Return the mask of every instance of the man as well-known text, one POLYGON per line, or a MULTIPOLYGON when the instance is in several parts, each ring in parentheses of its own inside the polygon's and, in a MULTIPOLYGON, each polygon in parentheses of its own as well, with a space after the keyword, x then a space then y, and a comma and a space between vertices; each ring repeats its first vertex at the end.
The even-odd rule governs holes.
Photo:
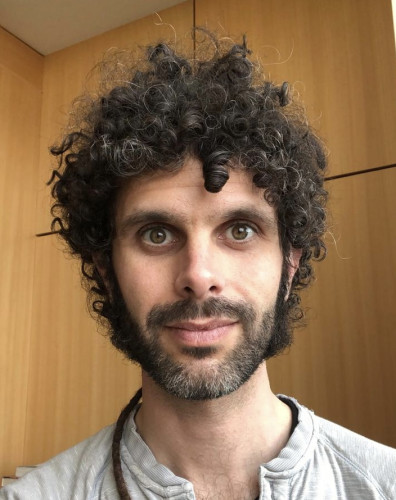
POLYGON ((75 254, 81 256, 83 273, 92 286, 94 310, 108 321, 112 344, 142 366, 142 388, 121 414, 117 423, 60 455, 0 492, 0 498, 93 499, 308 499, 396 499, 396 451, 366 439, 318 417, 291 398, 272 394, 264 361, 290 345, 292 324, 300 319, 298 291, 312 280, 311 258, 322 258, 326 194, 322 186, 326 160, 322 147, 297 108, 288 103, 287 84, 278 87, 261 79, 248 57, 245 43, 222 49, 215 40, 216 51, 208 61, 187 61, 163 43, 148 50, 148 63, 114 85, 111 91, 92 102, 88 112, 83 105, 80 121, 53 153, 61 159, 54 186, 54 224, 75 254))

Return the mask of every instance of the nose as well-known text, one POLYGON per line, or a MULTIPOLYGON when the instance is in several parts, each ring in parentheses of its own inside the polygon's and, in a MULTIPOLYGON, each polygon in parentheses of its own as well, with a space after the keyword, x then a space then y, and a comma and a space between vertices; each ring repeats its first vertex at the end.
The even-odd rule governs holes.
POLYGON ((175 284, 177 294, 182 297, 202 301, 214 296, 220 295, 224 291, 225 280, 216 250, 213 246, 201 244, 197 245, 189 244, 179 256, 178 263, 178 269, 175 284))

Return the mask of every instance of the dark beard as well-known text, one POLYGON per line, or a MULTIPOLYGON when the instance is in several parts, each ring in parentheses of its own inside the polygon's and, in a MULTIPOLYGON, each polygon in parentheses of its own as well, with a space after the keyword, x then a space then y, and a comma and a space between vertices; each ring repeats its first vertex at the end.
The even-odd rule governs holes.
POLYGON ((278 354, 291 344, 292 338, 288 323, 288 309, 284 299, 286 291, 287 275, 283 273, 275 305, 269 310, 263 313, 261 318, 257 318, 257 313, 251 305, 243 301, 234 301, 224 298, 211 298, 200 304, 190 300, 184 300, 173 303, 154 306, 148 315, 145 326, 140 326, 128 310, 116 280, 114 282, 112 297, 112 309, 109 320, 111 326, 110 337, 114 346, 126 355, 129 360, 137 362, 148 375, 163 389, 181 399, 200 400, 212 399, 227 395, 242 386, 253 374, 263 361, 278 354), (191 363, 187 362, 183 363, 175 361, 163 348, 161 344, 160 332, 164 325, 174 322, 208 318, 228 318, 239 321, 242 326, 242 338, 231 352, 220 362, 203 370, 193 370, 194 360, 212 357, 217 351, 217 346, 201 347, 185 347, 182 351, 185 355, 191 357, 191 363))

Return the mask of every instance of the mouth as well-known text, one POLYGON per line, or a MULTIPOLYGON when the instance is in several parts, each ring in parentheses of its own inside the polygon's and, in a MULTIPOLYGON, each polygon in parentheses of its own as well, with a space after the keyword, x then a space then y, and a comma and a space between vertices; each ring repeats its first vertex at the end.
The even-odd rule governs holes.
POLYGON ((229 334, 238 321, 227 319, 214 319, 216 320, 202 321, 193 321, 179 322, 170 324, 165 327, 174 337, 184 345, 195 346, 207 346, 216 343, 229 334))

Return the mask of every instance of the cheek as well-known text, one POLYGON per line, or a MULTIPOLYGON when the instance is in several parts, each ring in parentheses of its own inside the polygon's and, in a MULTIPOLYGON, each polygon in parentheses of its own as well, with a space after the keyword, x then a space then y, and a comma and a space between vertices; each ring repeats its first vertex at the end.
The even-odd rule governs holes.
POLYGON ((282 258, 276 254, 269 256, 256 256, 245 261, 243 266, 239 268, 239 272, 234 275, 233 280, 232 287, 242 299, 254 304, 259 307, 266 306, 276 301, 282 272, 282 258))
POLYGON ((143 262, 139 258, 123 254, 115 251, 113 265, 122 294, 129 310, 141 321, 145 319, 152 307, 164 301, 163 293, 163 285, 166 281, 163 270, 149 262, 143 262))

